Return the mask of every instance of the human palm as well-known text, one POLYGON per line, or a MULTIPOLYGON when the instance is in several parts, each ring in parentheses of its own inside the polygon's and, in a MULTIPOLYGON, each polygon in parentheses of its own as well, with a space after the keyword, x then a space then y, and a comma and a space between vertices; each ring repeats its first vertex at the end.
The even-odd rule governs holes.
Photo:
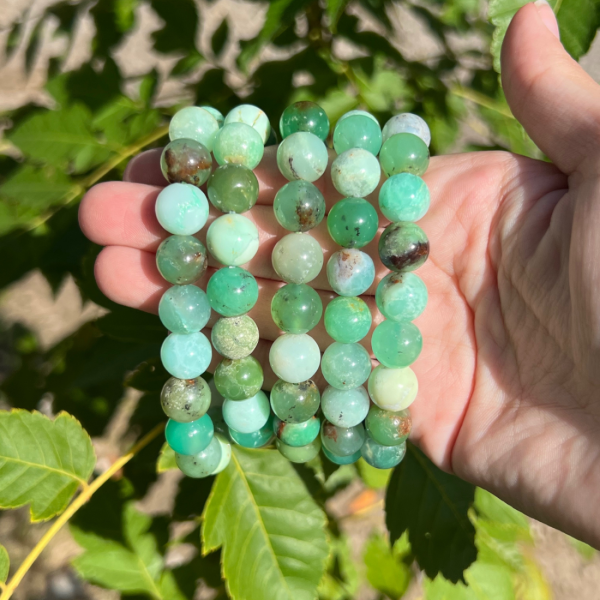
MULTIPOLYGON (((593 468, 600 457, 600 404, 594 402, 600 380, 600 368, 595 368, 600 335, 600 312, 595 293, 600 275, 598 250, 594 237, 600 215, 593 202, 600 194, 596 162, 600 99, 598 88, 568 56, 550 30, 554 27, 549 7, 526 6, 516 15, 503 47, 503 84, 513 112, 554 164, 500 152, 482 152, 433 158, 425 178, 432 195, 432 208, 420 223, 432 242, 431 259, 418 271, 429 287, 429 306, 416 322, 424 337, 423 353, 413 367, 421 383, 418 398, 411 408, 414 423, 412 437, 437 465, 488 489, 532 515, 564 529, 597 546, 600 542, 600 526, 591 520, 600 494, 600 477, 593 468)), ((98 257, 95 277, 106 296, 125 305, 156 312, 160 296, 170 286, 158 274, 153 253, 167 235, 154 216, 154 203, 163 181, 159 167, 159 150, 140 154, 128 167, 125 182, 102 183, 91 190, 83 200, 79 219, 87 237, 106 247, 98 257)), ((260 299, 251 313, 261 331, 261 340, 254 354, 264 366, 267 388, 276 380, 268 365, 268 346, 280 334, 270 318, 270 299, 282 284, 271 267, 270 252, 284 231, 273 218, 271 206, 275 193, 285 182, 276 168, 274 148, 269 148, 256 172, 261 186, 258 204, 247 214, 259 228, 261 247, 247 267, 259 281, 260 299)), ((336 250, 323 223, 310 233, 320 242, 326 258, 336 250)), ((311 283, 325 302, 334 297, 323 273, 311 283)), ((330 207, 339 197, 326 177, 319 184, 330 207)), ((372 294, 386 271, 380 266, 374 284, 364 297, 379 321, 372 294)), ((330 342, 322 323, 312 333, 323 350, 330 342)), ((377 239, 365 249, 377 262, 377 239)))

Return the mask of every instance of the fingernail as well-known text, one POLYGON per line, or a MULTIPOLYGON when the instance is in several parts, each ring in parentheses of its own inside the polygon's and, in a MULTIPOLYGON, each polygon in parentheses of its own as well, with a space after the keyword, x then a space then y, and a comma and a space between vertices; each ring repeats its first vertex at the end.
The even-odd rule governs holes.
POLYGON ((557 20, 553 10, 547 0, 535 0, 534 4, 542 21, 550 32, 558 39, 560 40, 560 34, 557 20))

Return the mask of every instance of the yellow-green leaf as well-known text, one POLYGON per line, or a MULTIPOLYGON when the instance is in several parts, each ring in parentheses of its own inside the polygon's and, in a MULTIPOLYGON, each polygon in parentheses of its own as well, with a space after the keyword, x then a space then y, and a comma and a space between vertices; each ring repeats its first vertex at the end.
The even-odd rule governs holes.
POLYGON ((329 27, 331 31, 335 33, 337 27, 337 23, 349 0, 327 0, 327 12, 329 19, 329 27))
POLYGON ((373 534, 365 546, 364 560, 366 567, 367 579, 374 588, 393 600, 401 598, 407 590, 411 577, 410 568, 395 555, 387 540, 379 534, 373 534))
POLYGON ((162 447, 158 458, 157 465, 157 473, 161 473, 178 468, 175 459, 175 453, 169 445, 165 442, 162 447))
POLYGON ((0 582, 4 583, 7 579, 9 573, 10 561, 8 553, 4 546, 0 545, 0 582))
POLYGON ((0 508, 15 508, 29 504, 32 521, 38 521, 48 519, 63 511, 79 486, 85 487, 95 465, 95 454, 89 437, 78 421, 67 413, 61 413, 53 421, 37 412, 18 410, 0 412, 0 508))

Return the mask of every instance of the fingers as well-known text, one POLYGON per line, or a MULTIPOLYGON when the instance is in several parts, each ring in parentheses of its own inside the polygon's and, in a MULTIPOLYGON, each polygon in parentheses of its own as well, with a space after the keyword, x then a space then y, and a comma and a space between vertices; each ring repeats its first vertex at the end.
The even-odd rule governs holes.
POLYGON ((556 35, 558 29, 554 15, 549 5, 528 3, 518 11, 510 24, 503 43, 501 60, 503 85, 511 110, 538 146, 564 172, 568 174, 597 160, 600 146, 600 88, 578 63, 569 56, 556 35))

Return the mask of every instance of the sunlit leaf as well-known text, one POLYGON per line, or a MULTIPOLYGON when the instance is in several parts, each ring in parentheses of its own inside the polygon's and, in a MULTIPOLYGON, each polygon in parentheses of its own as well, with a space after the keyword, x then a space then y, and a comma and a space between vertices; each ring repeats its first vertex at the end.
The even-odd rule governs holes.
POLYGON ((10 565, 10 561, 8 553, 4 546, 0 545, 0 582, 5 583, 8 577, 10 565))
POLYGON ((411 572, 409 567, 398 559, 387 541, 379 533, 370 537, 365 546, 364 559, 367 570, 367 579, 374 588, 393 600, 397 600, 403 596, 407 589, 411 579, 411 572))
POLYGON ((357 464, 358 470, 362 479, 366 485, 372 488, 377 489, 385 488, 388 483, 392 473, 392 469, 377 469, 371 466, 361 458, 357 464))
POLYGON ((167 443, 165 442, 162 447, 158 459, 156 468, 158 473, 162 473, 170 470, 174 470, 178 468, 175 459, 175 453, 167 443))
POLYGON ((327 12, 329 19, 329 26, 331 31, 334 32, 336 31, 337 23, 341 14, 344 10, 347 4, 348 4, 348 0, 327 0, 327 12))
POLYGON ((597 551, 594 548, 587 544, 570 536, 567 536, 571 544, 583 558, 587 560, 591 560, 595 555, 597 551))

